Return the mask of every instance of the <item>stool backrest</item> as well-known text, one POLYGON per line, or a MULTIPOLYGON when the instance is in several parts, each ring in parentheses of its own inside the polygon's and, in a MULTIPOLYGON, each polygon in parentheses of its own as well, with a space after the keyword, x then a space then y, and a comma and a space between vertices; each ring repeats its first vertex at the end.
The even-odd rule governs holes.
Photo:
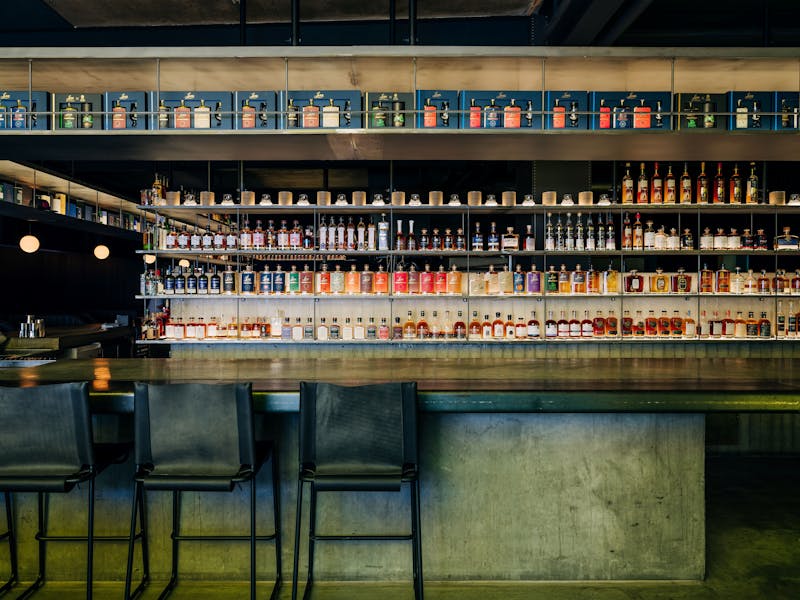
POLYGON ((22 388, 0 387, 0 467, 29 467, 32 475, 38 472, 75 472, 94 465, 91 418, 87 382, 78 382, 22 388))
POLYGON ((367 472, 377 469, 394 469, 398 471, 417 464, 416 383, 407 382, 348 387, 325 383, 300 382, 300 463, 320 472, 367 472))
POLYGON ((217 469, 223 470, 244 465, 255 465, 253 412, 250 383, 230 384, 157 384, 135 383, 135 455, 137 465, 152 465, 165 472, 202 468, 212 472, 217 469))

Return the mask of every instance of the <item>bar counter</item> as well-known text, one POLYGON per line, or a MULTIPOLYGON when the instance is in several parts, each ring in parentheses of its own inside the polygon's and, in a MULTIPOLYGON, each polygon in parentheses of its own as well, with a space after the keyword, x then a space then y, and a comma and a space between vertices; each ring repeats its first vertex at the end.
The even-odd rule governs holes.
MULTIPOLYGON (((252 382, 261 435, 276 440, 280 455, 283 540, 293 540, 298 435, 297 420, 299 380, 327 381, 349 385, 407 379, 419 382, 423 557, 426 580, 517 580, 702 579, 705 572, 705 458, 707 413, 785 412, 800 412, 800 371, 791 359, 695 358, 690 359, 600 358, 513 359, 488 353, 486 358, 395 358, 388 360, 349 358, 344 351, 338 357, 239 359, 106 359, 66 360, 35 367, 0 370, 0 385, 25 386, 76 380, 90 380, 93 406, 98 422, 119 423, 131 420, 133 382, 252 382)), ((368 543, 351 546, 322 545, 316 574, 322 579, 364 579, 375 573, 387 580, 407 580, 410 562, 408 548, 401 544, 385 548, 368 543)), ((403 529, 407 497, 393 503, 377 497, 348 497, 342 500, 325 499, 333 530, 352 527, 353 514, 367 520, 364 530, 403 529)), ((102 524, 110 527, 126 516, 130 500, 130 465, 121 467, 106 493, 117 511, 102 524)), ((230 505, 216 499, 202 508, 191 499, 187 516, 215 523, 233 513, 230 505)), ((152 544, 153 555, 164 558, 168 551, 164 530, 170 503, 165 496, 150 513, 162 540, 152 544)), ((192 558, 186 576, 208 580, 223 571, 215 555, 192 558)), ((225 572, 236 578, 246 576, 244 547, 225 552, 225 572)), ((100 578, 119 579, 124 555, 106 558, 98 568, 100 578)), ((292 543, 283 542, 284 577, 290 577, 292 543)), ((20 503, 21 514, 34 523, 33 501, 20 503)), ((54 578, 68 578, 80 560, 77 556, 54 578)), ((21 552, 34 563, 35 545, 28 542, 21 552)), ((262 573, 272 559, 269 552, 259 554, 262 573)), ((259 506, 269 506, 270 499, 262 494, 259 506)), ((164 578, 167 572, 156 570, 154 577, 164 578)))
POLYGON ((308 380, 353 385, 387 381, 417 380, 420 392, 420 409, 431 412, 800 412, 800 370, 792 359, 732 358, 698 359, 636 359, 620 358, 568 359, 512 359, 489 356, 479 359, 421 359, 399 358, 381 361, 355 358, 197 359, 102 359, 66 360, 36 367, 0 369, 0 385, 33 385, 69 381, 90 380, 94 407, 99 412, 132 412, 132 382, 252 382, 257 410, 264 412, 297 412, 299 381, 308 380))

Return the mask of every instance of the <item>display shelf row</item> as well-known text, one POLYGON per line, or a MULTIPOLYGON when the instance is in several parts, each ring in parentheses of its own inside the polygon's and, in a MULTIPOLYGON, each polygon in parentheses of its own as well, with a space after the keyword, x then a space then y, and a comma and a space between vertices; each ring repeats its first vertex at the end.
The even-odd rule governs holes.
POLYGON ((136 300, 217 300, 238 301, 242 300, 287 301, 309 300, 318 301, 346 301, 361 302, 366 301, 420 300, 420 301, 437 299, 445 301, 453 301, 459 299, 463 301, 490 299, 503 301, 504 300, 581 299, 613 300, 623 298, 747 298, 785 298, 800 297, 800 290, 776 291, 771 292, 735 293, 713 292, 635 292, 613 293, 561 293, 555 292, 543 293, 479 294, 444 293, 419 294, 363 293, 317 294, 299 292, 295 293, 247 294, 218 294, 198 293, 136 295, 136 300))

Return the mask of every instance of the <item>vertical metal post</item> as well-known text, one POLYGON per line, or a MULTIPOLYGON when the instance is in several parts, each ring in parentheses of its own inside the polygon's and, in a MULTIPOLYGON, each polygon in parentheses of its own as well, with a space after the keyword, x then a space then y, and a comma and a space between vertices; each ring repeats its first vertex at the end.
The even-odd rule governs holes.
POLYGON ((291 30, 292 28, 291 41, 293 46, 298 46, 300 41, 299 36, 300 5, 299 0, 292 0, 291 5, 291 30))
POLYGON ((247 43, 246 35, 247 17, 247 0, 239 0, 239 19, 240 41, 240 45, 246 45, 247 43))
POLYGON ((408 6, 409 26, 409 45, 416 45, 417 41, 416 40, 417 35, 416 30, 417 8, 416 0, 409 0, 408 6))
POLYGON ((396 0, 389 0, 389 45, 396 45, 396 0))

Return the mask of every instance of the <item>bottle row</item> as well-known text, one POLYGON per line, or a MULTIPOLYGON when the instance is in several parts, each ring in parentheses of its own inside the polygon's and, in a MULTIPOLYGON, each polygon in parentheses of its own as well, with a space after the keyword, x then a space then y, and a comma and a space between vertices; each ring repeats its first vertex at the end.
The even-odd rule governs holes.
POLYGON ((593 316, 586 309, 581 319, 576 311, 560 311, 558 319, 550 309, 544 322, 540 322, 534 309, 528 318, 495 312, 493 320, 487 313, 480 320, 478 311, 473 311, 471 320, 464 319, 464 311, 418 311, 417 316, 410 309, 404 321, 397 315, 391 324, 386 317, 351 317, 313 318, 291 317, 279 314, 249 318, 200 317, 174 318, 168 311, 146 315, 142 330, 142 339, 175 341, 194 340, 284 340, 288 341, 435 340, 510 341, 553 339, 607 339, 630 338, 687 339, 703 338, 772 339, 798 338, 798 324, 800 317, 791 307, 785 312, 779 303, 775 322, 769 319, 765 310, 757 319, 755 311, 737 311, 734 318, 728 309, 723 317, 715 310, 710 316, 702 310, 697 322, 688 310, 684 316, 676 309, 670 316, 665 309, 658 315, 653 311, 624 311, 620 320, 613 311, 596 311, 593 316))
MULTIPOLYGON (((496 222, 490 222, 487 233, 483 231, 480 222, 474 222, 469 240, 462 227, 423 227, 416 233, 414 220, 408 220, 405 232, 403 219, 398 219, 393 233, 384 215, 376 225, 370 218, 367 224, 361 216, 355 224, 352 217, 327 220, 322 216, 316 229, 313 224, 302 225, 296 218, 290 228, 287 220, 281 220, 277 228, 273 219, 268 220, 266 230, 259 219, 251 230, 249 219, 245 219, 241 230, 233 223, 204 230, 183 225, 179 231, 173 221, 169 229, 159 225, 144 232, 143 249, 206 253, 246 251, 262 251, 425 252, 513 252, 538 250, 533 225, 527 223, 523 232, 518 234, 513 225, 505 227, 505 232, 500 232, 496 222)), ((621 216, 619 246, 613 215, 588 214, 584 223, 583 213, 558 215, 554 224, 552 213, 548 212, 544 228, 543 251, 595 252, 624 250, 637 251, 694 251, 696 247, 693 231, 686 226, 679 235, 677 227, 655 226, 653 220, 642 222, 640 213, 635 213, 633 222, 627 212, 621 216)), ((790 226, 782 226, 782 234, 769 238, 762 227, 752 233, 748 226, 742 229, 717 227, 714 234, 711 227, 705 227, 699 237, 699 250, 796 250, 800 248, 799 237, 791 233, 790 226)))
POLYGON ((445 295, 478 297, 489 295, 566 295, 667 294, 722 294, 747 295, 800 294, 800 268, 790 275, 784 269, 768 274, 765 269, 756 275, 751 268, 744 274, 738 266, 733 272, 724 267, 714 271, 705 267, 698 273, 687 273, 683 268, 668 274, 660 268, 651 273, 640 273, 636 270, 621 273, 610 266, 604 271, 595 270, 591 265, 584 271, 579 263, 573 271, 562 264, 559 271, 552 264, 547 271, 538 271, 534 263, 528 272, 519 264, 512 270, 505 264, 499 272, 492 265, 485 271, 461 272, 455 264, 447 271, 443 265, 433 271, 428 263, 420 272, 413 265, 406 271, 401 264, 394 272, 387 272, 381 264, 375 272, 366 263, 361 271, 352 263, 349 271, 343 271, 338 263, 332 272, 324 262, 319 271, 313 271, 306 264, 300 272, 294 264, 287 273, 279 264, 272 271, 268 263, 258 272, 247 266, 236 272, 230 264, 219 274, 213 266, 206 270, 201 266, 167 268, 163 278, 159 270, 149 269, 141 274, 139 291, 141 296, 198 295, 279 295, 318 296, 335 295, 445 295))

